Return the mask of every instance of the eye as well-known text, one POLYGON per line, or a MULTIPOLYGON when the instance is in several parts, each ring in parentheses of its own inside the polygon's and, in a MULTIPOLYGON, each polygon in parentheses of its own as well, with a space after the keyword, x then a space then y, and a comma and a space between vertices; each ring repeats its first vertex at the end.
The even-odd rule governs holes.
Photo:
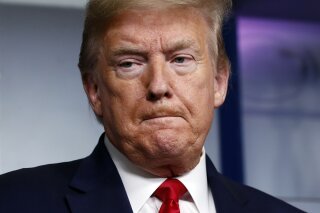
POLYGON ((181 64, 186 64, 194 59, 193 58, 192 56, 176 56, 172 61, 172 63, 181 64))
POLYGON ((141 66, 144 64, 142 63, 138 60, 134 59, 125 59, 120 61, 119 61, 117 65, 117 71, 122 72, 132 72, 136 71, 141 68, 141 66))
POLYGON ((125 62, 119 64, 119 66, 125 68, 129 68, 133 66, 134 65, 133 62, 129 61, 125 61, 125 62))
POLYGON ((118 69, 121 69, 125 71, 132 71, 132 69, 134 69, 140 66, 142 63, 137 60, 133 59, 124 59, 126 60, 121 60, 118 64, 118 69))
POLYGON ((181 56, 177 57, 174 59, 175 64, 176 63, 184 63, 186 60, 186 58, 181 56))
POLYGON ((195 59, 192 55, 183 54, 179 54, 179 55, 174 56, 172 60, 170 62, 170 66, 178 73, 183 74, 191 72, 195 70, 197 66, 197 63, 195 59))
POLYGON ((143 71, 145 63, 144 63, 140 60, 133 58, 129 58, 127 59, 123 59, 118 61, 116 65, 115 70, 118 76, 124 78, 132 78, 138 76, 143 71))

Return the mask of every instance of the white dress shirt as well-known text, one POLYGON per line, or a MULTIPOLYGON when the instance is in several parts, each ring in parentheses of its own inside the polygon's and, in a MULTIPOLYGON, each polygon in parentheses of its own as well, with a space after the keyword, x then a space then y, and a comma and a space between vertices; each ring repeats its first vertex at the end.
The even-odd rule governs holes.
MULTIPOLYGON (((121 178, 133 211, 133 213, 158 213, 162 203, 162 201, 152 195, 154 192, 166 178, 162 178, 151 175, 135 165, 130 161, 110 143, 106 136, 104 142, 119 173, 121 178)), ((208 186, 207 181, 205 149, 197 166, 192 170, 182 176, 175 178, 182 182, 189 191, 179 200, 180 213, 216 213, 215 207, 212 195, 211 190, 208 186)))

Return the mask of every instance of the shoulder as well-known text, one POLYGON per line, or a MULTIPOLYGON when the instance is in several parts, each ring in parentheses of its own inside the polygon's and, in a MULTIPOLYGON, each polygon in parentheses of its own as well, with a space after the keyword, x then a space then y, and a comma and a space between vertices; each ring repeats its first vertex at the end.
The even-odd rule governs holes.
POLYGON ((220 176, 221 180, 223 181, 225 185, 229 190, 231 192, 232 192, 235 197, 241 198, 245 197, 246 199, 245 206, 249 213, 250 212, 259 212, 286 213, 300 213, 304 212, 279 199, 266 193, 252 187, 238 183, 232 180, 221 175, 220 176))
POLYGON ((36 203, 38 208, 40 202, 43 201, 42 205, 63 205, 63 198, 69 189, 69 184, 81 161, 79 160, 70 162, 46 165, 33 168, 22 169, 4 174, 0 176, 0 211, 9 209, 13 211, 10 212, 17 212, 12 209, 24 209, 22 208, 30 209, 29 206, 36 203))
POLYGON ((248 213, 254 212, 265 213, 302 213, 304 212, 281 200, 252 187, 238 183, 224 176, 217 171, 209 157, 207 155, 206 162, 208 183, 210 186, 215 202, 216 208, 222 212, 237 212, 248 213), (227 211, 224 210, 228 209, 227 211))
POLYGON ((1 175, 0 176, 0 183, 1 189, 11 188, 22 187, 33 187, 37 185, 51 185, 57 182, 64 182, 70 179, 77 168, 81 160, 77 160, 75 161, 45 165, 32 168, 26 168, 14 171, 1 175))

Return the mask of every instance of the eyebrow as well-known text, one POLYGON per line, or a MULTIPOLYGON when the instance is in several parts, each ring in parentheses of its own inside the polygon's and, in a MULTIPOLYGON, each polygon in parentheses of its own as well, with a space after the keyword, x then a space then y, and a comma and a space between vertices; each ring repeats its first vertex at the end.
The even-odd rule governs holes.
POLYGON ((118 47, 112 50, 112 48, 110 51, 110 55, 113 56, 131 55, 139 55, 145 57, 147 56, 148 52, 135 47, 126 46, 124 47, 118 47))
POLYGON ((182 50, 187 49, 192 49, 198 55, 200 55, 200 51, 201 52, 199 47, 196 43, 195 41, 191 40, 181 40, 179 41, 174 42, 171 44, 169 44, 167 48, 164 52, 167 53, 171 53, 182 50))
MULTIPOLYGON (((192 49, 197 55, 201 55, 201 52, 199 47, 194 40, 179 40, 179 41, 175 41, 166 45, 163 49, 163 51, 165 55, 174 53, 174 52, 186 49, 192 49)), ((117 47, 113 49, 110 49, 110 56, 114 57, 126 55, 137 55, 143 57, 147 57, 148 55, 148 51, 143 50, 139 47, 136 47, 128 45, 129 46, 123 46, 117 47)))

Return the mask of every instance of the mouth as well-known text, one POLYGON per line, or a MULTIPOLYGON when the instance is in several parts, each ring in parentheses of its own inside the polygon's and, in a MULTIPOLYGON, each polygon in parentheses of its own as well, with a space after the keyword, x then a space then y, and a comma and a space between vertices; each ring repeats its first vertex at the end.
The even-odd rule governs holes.
POLYGON ((181 125, 185 125, 185 121, 182 117, 178 116, 152 116, 143 120, 141 124, 148 127, 148 128, 163 129, 173 129, 183 126, 181 125))
POLYGON ((158 111, 153 111, 145 113, 142 117, 141 123, 142 122, 147 122, 148 124, 152 124, 163 123, 161 124, 175 122, 179 120, 184 120, 184 117, 183 117, 181 112, 170 110, 160 110, 158 111))
POLYGON ((163 122, 177 119, 181 119, 181 117, 179 116, 155 116, 148 118, 143 121, 159 121, 159 122, 163 121, 163 122))

